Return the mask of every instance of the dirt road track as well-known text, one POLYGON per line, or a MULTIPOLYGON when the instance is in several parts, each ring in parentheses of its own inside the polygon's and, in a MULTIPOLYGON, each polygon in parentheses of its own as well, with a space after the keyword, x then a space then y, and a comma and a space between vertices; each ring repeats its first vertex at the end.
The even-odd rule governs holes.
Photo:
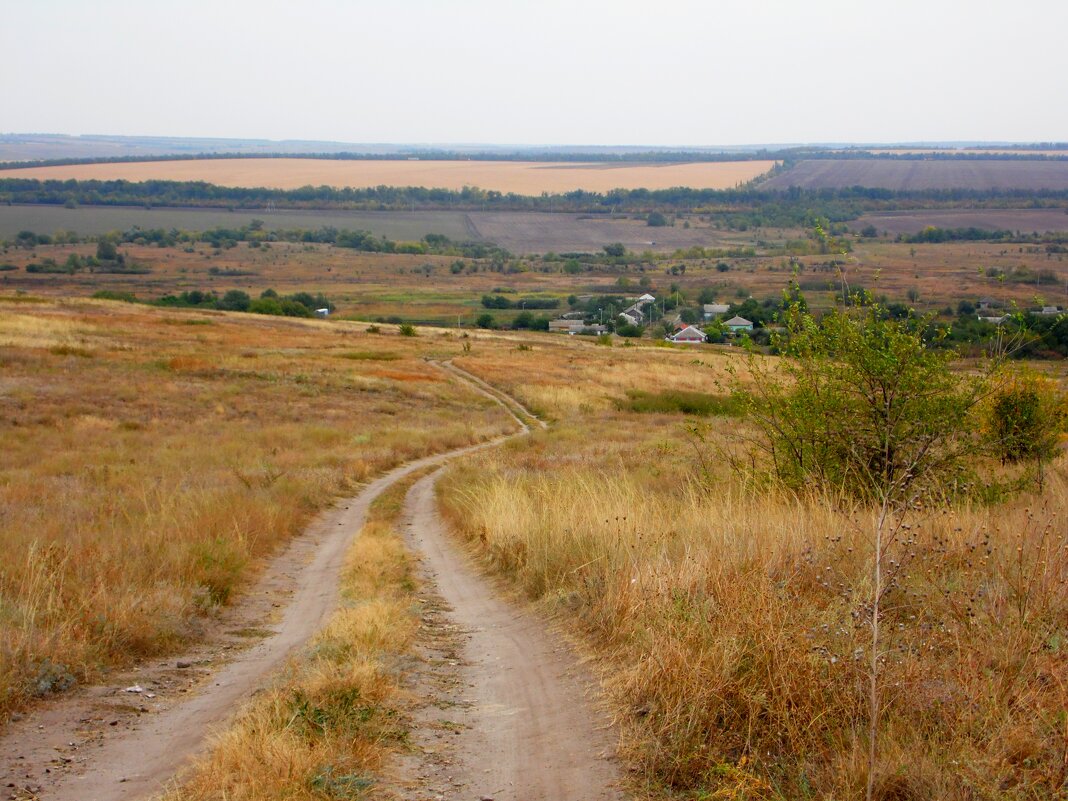
MULTIPOLYGON (((92 688, 59 701, 10 725, 0 740, 0 780, 14 798, 38 798, 50 801, 122 801, 147 798, 160 790, 204 746, 209 730, 227 721, 237 708, 299 647, 317 631, 335 608, 340 571, 349 543, 362 526, 370 502, 393 483, 414 471, 499 443, 505 438, 424 458, 401 466, 370 483, 354 498, 335 507, 285 550, 267 572, 264 580, 287 583, 292 595, 276 593, 281 614, 269 635, 250 648, 236 653, 220 670, 203 669, 200 683, 190 682, 165 699, 157 697, 165 692, 123 694, 123 683, 144 674, 133 671, 117 684, 92 688)), ((527 413, 516 402, 506 403, 497 394, 451 370, 453 375, 504 406, 520 426, 519 434, 530 430, 515 412, 527 413)), ((168 662, 171 666, 185 659, 202 664, 202 649, 168 662)), ((151 686, 173 686, 178 682, 160 678, 158 667, 151 686)), ((268 591, 260 584, 248 594, 253 599, 268 591)))
POLYGON ((423 661, 426 665, 414 691, 423 701, 413 739, 417 755, 403 766, 390 789, 405 801, 487 799, 498 801, 617 801, 619 775, 607 722, 589 701, 590 678, 560 637, 553 637, 542 620, 503 599, 457 545, 450 541, 435 504, 434 486, 439 472, 420 479, 407 495, 404 517, 409 544, 420 556, 427 595, 433 597, 423 621, 431 642, 423 661))

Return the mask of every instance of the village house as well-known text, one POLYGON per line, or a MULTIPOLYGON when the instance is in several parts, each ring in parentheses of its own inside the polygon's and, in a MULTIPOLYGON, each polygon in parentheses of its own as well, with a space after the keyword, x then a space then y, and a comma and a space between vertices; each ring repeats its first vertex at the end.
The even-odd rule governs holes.
POLYGON ((703 316, 705 320, 710 320, 718 316, 725 314, 729 311, 729 304, 703 304, 703 316))
POLYGON ((736 315, 736 316, 724 322, 725 327, 733 333, 744 332, 753 331, 754 323, 742 317, 736 315))
POLYGON ((696 344, 706 342, 706 335, 704 331, 692 325, 690 325, 665 338, 669 341, 679 343, 696 344))
POLYGON ((602 334, 608 332, 605 326, 598 324, 587 325, 582 319, 556 319, 549 322, 549 332, 567 333, 571 335, 580 334, 602 334))

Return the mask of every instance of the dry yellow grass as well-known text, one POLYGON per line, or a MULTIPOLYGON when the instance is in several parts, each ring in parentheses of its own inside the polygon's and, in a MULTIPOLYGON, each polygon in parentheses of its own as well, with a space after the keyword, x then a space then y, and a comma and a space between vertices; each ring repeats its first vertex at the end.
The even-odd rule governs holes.
POLYGON ((362 326, 235 315, 185 313, 95 301, 14 302, 0 295, 0 610, 0 716, 30 699, 97 676, 102 669, 175 648, 195 630, 196 619, 228 601, 265 557, 336 497, 399 462, 478 441, 510 430, 508 420, 493 403, 448 380, 422 356, 460 351, 449 339, 365 334, 362 326), (367 354, 389 356, 389 362, 366 358, 367 354))
MULTIPOLYGON (((570 621, 599 655, 621 733, 622 754, 633 769, 640 798, 862 798, 866 779, 866 656, 870 638, 861 609, 869 588, 870 510, 836 511, 829 499, 759 490, 730 472, 713 449, 745 423, 733 417, 709 420, 708 445, 688 437, 682 416, 632 413, 576 402, 576 394, 616 398, 624 375, 629 386, 650 391, 676 386, 718 393, 722 365, 705 366, 658 349, 597 348, 568 343, 529 352, 475 350, 459 364, 501 385, 515 383, 558 421, 552 430, 452 469, 440 486, 440 497, 457 530, 527 594, 570 621)), ((931 512, 913 522, 914 555, 888 608, 884 677, 885 703, 875 787, 878 799, 1022 799, 1061 797, 1068 779, 1068 529, 1068 459, 1059 457, 1043 495, 1027 494, 993 507, 965 504, 931 512)))
POLYGON ((578 190, 602 192, 614 189, 662 189, 680 186, 714 189, 731 188, 768 172, 776 162, 765 161, 635 164, 500 161, 340 160, 281 158, 277 159, 225 159, 73 165, 0 170, 0 179, 9 177, 46 180, 145 180, 206 181, 215 185, 288 189, 322 185, 342 187, 413 186, 459 190, 466 186, 523 194, 557 193, 578 190))

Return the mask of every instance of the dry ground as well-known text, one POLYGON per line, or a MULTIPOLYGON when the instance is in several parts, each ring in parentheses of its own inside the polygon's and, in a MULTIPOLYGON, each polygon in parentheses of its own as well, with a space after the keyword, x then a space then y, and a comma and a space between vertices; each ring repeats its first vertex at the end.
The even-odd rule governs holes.
POLYGON ((309 185, 346 187, 413 186, 459 190, 468 187, 530 195, 580 190, 603 192, 615 189, 663 189, 681 186, 716 189, 731 188, 768 172, 776 163, 771 161, 629 164, 500 161, 342 160, 273 158, 269 159, 220 159, 55 166, 0 170, 0 177, 33 178, 44 180, 145 180, 206 181, 215 185, 293 189, 309 185))

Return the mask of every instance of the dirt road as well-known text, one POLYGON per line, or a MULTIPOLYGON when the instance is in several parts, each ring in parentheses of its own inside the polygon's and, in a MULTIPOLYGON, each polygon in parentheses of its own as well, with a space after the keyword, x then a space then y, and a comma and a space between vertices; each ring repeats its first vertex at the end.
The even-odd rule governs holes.
MULTIPOLYGON (((262 577, 241 601, 210 626, 203 640, 182 655, 141 665, 112 677, 108 683, 83 689, 10 723, 0 738, 0 786, 6 790, 5 797, 74 801, 115 801, 146 798, 160 790, 206 742, 210 729, 226 722, 242 703, 322 626, 335 607, 339 577, 346 549, 362 526, 370 503, 385 489, 411 472, 496 444, 499 440, 424 458, 401 466, 371 482, 355 497, 339 504, 323 515, 269 564, 262 577)), ((510 407, 492 393, 453 372, 473 390, 501 404, 516 421, 519 435, 529 430, 510 407)))
POLYGON ((589 700, 592 684, 589 676, 561 638, 553 635, 538 617, 503 599, 457 544, 449 539, 436 507, 434 489, 437 472, 418 481, 407 495, 404 517, 409 544, 420 557, 427 597, 424 618, 424 666, 413 690, 422 701, 412 738, 417 754, 402 765, 390 789, 402 799, 493 799, 497 801, 614 801, 623 797, 615 788, 620 778, 606 721, 589 700))
MULTIPOLYGON (((114 677, 108 684, 83 690, 11 723, 0 739, 0 785, 7 787, 6 797, 58 801, 125 801, 148 798, 162 790, 205 745, 210 731, 221 725, 323 625, 336 606, 339 575, 347 548, 363 524, 370 502, 395 482, 413 472, 498 443, 506 438, 409 462, 370 483, 357 496, 336 506, 287 547, 272 563, 243 602, 225 612, 204 641, 182 656, 141 666, 114 677)), ((434 506, 432 477, 419 482, 409 494, 409 520, 416 542, 460 626, 471 635, 464 645, 463 683, 471 686, 460 700, 462 734, 454 744, 466 786, 480 788, 478 797, 572 800, 614 798, 604 790, 615 776, 604 756, 612 750, 583 702, 584 680, 540 623, 496 599, 491 589, 446 544, 434 506)), ((520 403, 457 367, 442 365, 453 376, 501 405, 517 423, 517 435, 530 432, 528 421, 540 424, 520 403)))

